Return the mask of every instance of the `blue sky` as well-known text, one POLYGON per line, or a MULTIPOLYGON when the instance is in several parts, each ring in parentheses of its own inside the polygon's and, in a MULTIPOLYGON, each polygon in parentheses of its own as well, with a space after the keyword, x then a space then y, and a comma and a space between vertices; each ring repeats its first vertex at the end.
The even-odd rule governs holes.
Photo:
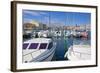
POLYGON ((73 25, 77 25, 75 24, 79 25, 82 25, 91 24, 91 14, 89 13, 84 13, 80 12, 82 13, 78 12, 64 12, 56 11, 58 12, 52 11, 44 11, 30 10, 23 10, 23 14, 22 12, 23 16, 23 22, 26 23, 31 21, 34 20, 39 22, 42 23, 49 25, 54 25, 52 24, 61 25, 67 25, 65 26, 73 25))

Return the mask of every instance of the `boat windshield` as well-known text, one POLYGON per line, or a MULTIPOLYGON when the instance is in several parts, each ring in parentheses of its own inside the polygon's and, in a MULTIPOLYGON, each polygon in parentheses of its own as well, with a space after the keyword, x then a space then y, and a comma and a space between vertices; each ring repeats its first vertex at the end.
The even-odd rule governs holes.
POLYGON ((47 43, 41 43, 39 49, 46 49, 47 45, 47 43))
POLYGON ((24 43, 23 45, 23 49, 26 49, 28 47, 29 43, 24 43))
POLYGON ((53 42, 49 43, 48 49, 51 49, 53 45, 53 42))
POLYGON ((38 45, 38 43, 31 43, 29 47, 29 49, 37 49, 38 45))

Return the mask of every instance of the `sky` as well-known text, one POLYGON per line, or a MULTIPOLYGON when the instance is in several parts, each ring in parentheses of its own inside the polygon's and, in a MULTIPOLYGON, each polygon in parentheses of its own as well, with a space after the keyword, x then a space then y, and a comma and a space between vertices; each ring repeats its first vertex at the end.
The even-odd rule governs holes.
POLYGON ((32 10, 23 10, 22 14, 23 22, 26 23, 31 22, 33 20, 38 22, 41 23, 49 25, 53 26, 51 25, 64 25, 68 26, 77 25, 75 24, 80 25, 84 25, 91 24, 91 13, 84 13, 80 12, 82 13, 78 12, 67 12, 53 11, 46 11, 32 10))

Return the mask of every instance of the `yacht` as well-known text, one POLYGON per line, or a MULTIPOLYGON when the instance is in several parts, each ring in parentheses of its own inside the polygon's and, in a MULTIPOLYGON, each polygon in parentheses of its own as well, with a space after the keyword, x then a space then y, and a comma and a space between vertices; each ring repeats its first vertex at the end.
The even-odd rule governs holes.
POLYGON ((70 46, 68 50, 65 54, 65 55, 63 56, 69 60, 73 61, 74 60, 87 60, 91 59, 91 46, 89 45, 72 45, 74 46, 70 46))
POLYGON ((24 39, 28 39, 32 37, 32 30, 24 30, 23 37, 24 39))
POLYGON ((54 55, 56 47, 56 42, 53 42, 53 40, 49 38, 33 38, 33 39, 23 42, 23 55, 22 53, 23 59, 23 63, 34 62, 50 61, 51 61, 54 55))
POLYGON ((55 31, 54 34, 54 36, 59 37, 61 37, 62 34, 61 31, 55 31))
POLYGON ((76 31, 76 35, 73 36, 76 38, 88 38, 88 33, 85 31, 76 31))
POLYGON ((66 31, 64 31, 65 38, 66 37, 70 37, 71 36, 71 32, 68 30, 66 31))

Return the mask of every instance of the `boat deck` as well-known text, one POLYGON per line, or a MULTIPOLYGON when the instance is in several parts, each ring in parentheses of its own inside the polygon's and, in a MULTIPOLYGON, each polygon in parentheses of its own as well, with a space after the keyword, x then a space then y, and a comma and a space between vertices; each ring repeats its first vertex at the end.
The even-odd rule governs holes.
POLYGON ((72 46, 71 46, 67 52, 66 51, 65 57, 68 57, 69 60, 86 60, 91 59, 91 49, 90 45, 74 45, 72 46))

